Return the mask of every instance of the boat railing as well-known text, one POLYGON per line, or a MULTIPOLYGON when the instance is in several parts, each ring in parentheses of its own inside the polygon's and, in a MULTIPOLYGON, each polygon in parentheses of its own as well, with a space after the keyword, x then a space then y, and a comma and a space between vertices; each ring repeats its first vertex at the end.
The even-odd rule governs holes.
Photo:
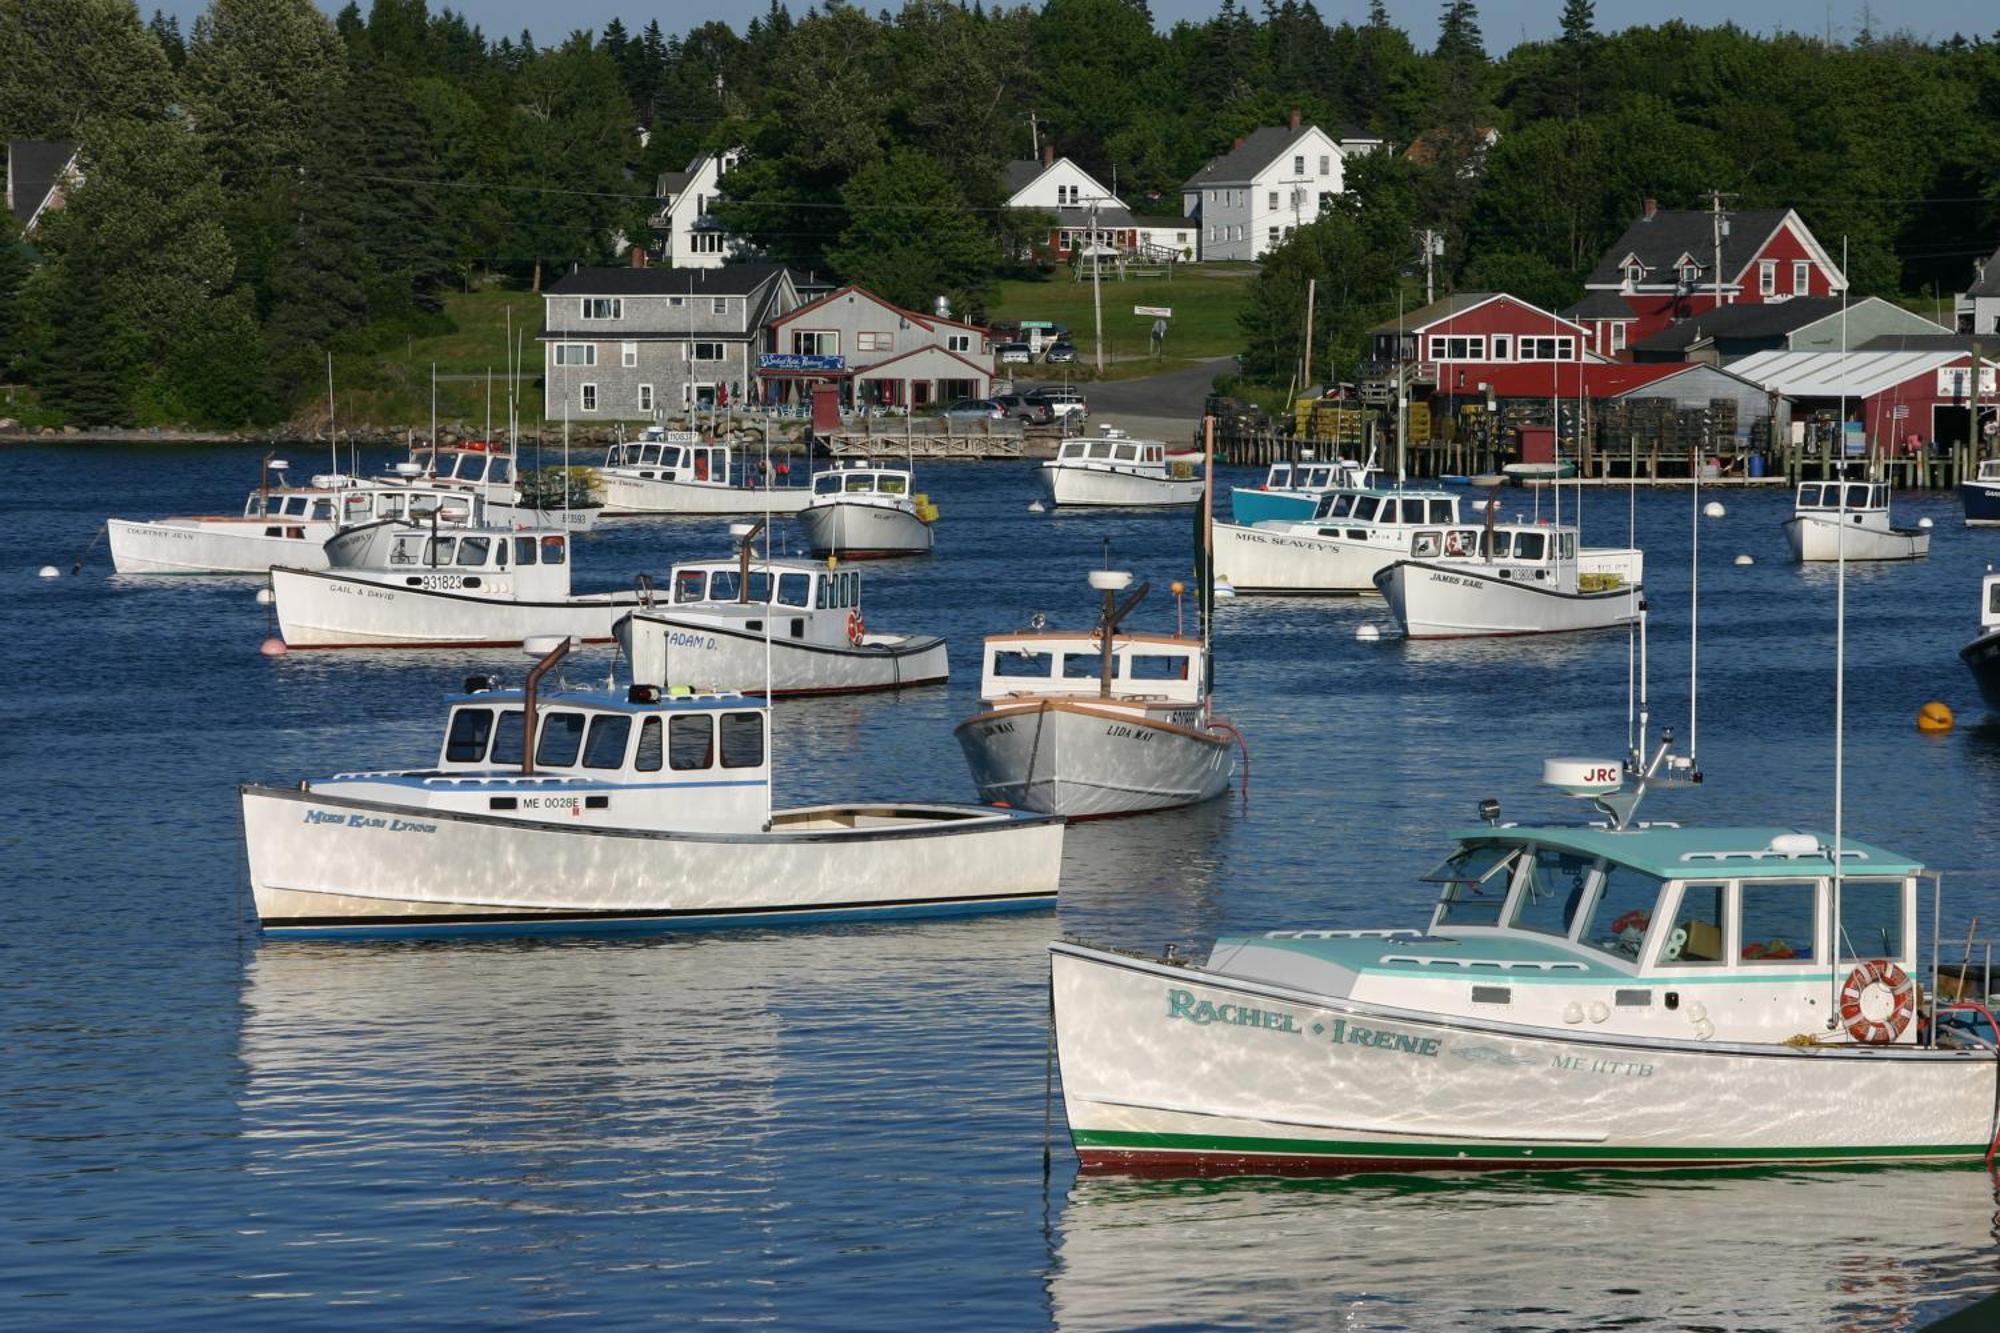
POLYGON ((1545 973, 1564 971, 1589 972, 1590 964, 1576 961, 1483 959, 1479 958, 1447 958, 1418 955, 1384 955, 1380 961, 1384 964, 1414 965, 1420 967, 1451 967, 1463 970, 1492 968, 1502 971, 1529 971, 1545 973))
POLYGON ((1418 939, 1424 938, 1423 931, 1406 928, 1389 929, 1313 929, 1275 930, 1265 932, 1264 939, 1315 939, 1319 940, 1346 939, 1418 939))

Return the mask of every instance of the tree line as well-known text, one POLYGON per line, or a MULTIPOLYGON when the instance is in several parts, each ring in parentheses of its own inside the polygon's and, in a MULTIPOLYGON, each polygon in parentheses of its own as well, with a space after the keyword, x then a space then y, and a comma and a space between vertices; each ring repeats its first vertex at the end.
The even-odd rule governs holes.
POLYGON ((1434 34, 1399 30, 1376 0, 1354 19, 1331 20, 1310 0, 1223 1, 1213 18, 1158 30, 1143 0, 1049 0, 1037 6, 912 0, 880 13, 832 0, 795 17, 775 1, 740 30, 714 22, 680 33, 613 22, 545 44, 529 32, 496 36, 428 0, 374 0, 327 18, 308 0, 213 0, 187 31, 124 0, 0 0, 0 129, 10 139, 74 139, 85 180, 30 241, 0 232, 0 378, 28 384, 69 419, 231 425, 277 421, 313 396, 328 352, 363 353, 446 328, 445 293, 492 280, 529 289, 570 264, 612 262, 624 241, 646 239, 655 177, 706 150, 746 149, 715 210, 764 254, 916 304, 942 292, 974 312, 1033 236, 1003 205, 1002 166, 1048 141, 1145 213, 1180 213, 1179 184, 1238 136, 1288 117, 1381 135, 1392 149, 1350 163, 1348 196, 1270 256, 1252 287, 1243 326, 1247 370, 1282 383, 1298 354, 1307 277, 1318 280, 1314 341, 1336 369, 1361 353, 1361 329, 1410 297, 1418 231, 1441 233, 1440 289, 1502 288, 1559 308, 1648 197, 1683 208, 1720 189, 1739 207, 1794 205, 1824 241, 1846 240, 1856 291, 1908 295, 1957 290, 2000 231, 2000 40, 1859 34, 1846 41, 1672 23, 1600 34, 1590 0, 1564 0, 1559 37, 1489 55, 1474 0, 1445 0, 1434 34))

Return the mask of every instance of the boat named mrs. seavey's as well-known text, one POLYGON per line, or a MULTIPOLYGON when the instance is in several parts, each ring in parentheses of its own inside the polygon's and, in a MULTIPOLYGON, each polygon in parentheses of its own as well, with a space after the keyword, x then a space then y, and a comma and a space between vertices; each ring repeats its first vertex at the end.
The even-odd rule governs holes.
POLYGON ((1837 846, 1823 834, 1793 827, 1686 828, 1634 822, 1634 806, 1666 753, 1664 745, 1632 793, 1617 790, 1630 769, 1617 761, 1549 761, 1550 780, 1599 804, 1608 824, 1502 824, 1496 802, 1481 803, 1489 822, 1457 832, 1457 849, 1427 878, 1443 889, 1425 930, 1284 929, 1219 937, 1204 965, 1064 942, 1052 945, 1053 1003, 1065 1104, 1074 1145, 1086 1170, 1234 1174, 1402 1169, 1641 1167, 1979 1160, 1995 1137, 1995 1037, 1986 1011, 1925 1000, 1916 985, 1921 864, 1854 840, 1837 846))
POLYGON ((245 785, 241 797, 254 901, 263 929, 272 934, 351 936, 538 930, 665 929, 1017 910, 1054 904, 1064 826, 1046 816, 964 805, 878 802, 772 809, 768 710, 742 696, 657 690, 539 689, 540 681, 568 649, 563 641, 539 664, 519 691, 476 677, 452 700, 436 762, 415 770, 341 774, 288 787, 245 785))

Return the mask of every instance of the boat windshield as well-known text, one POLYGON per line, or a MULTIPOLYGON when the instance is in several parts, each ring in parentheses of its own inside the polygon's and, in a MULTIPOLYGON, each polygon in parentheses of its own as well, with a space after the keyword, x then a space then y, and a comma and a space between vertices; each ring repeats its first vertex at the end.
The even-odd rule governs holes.
POLYGON ((1350 492, 1340 492, 1331 495, 1322 500, 1316 517, 1323 519, 1337 519, 1347 517, 1354 507, 1356 497, 1350 492))
POLYGON ((1437 921, 1441 925, 1497 926, 1512 879, 1511 872, 1523 849, 1517 846, 1485 843, 1465 846, 1424 877, 1424 882, 1444 884, 1437 921))
POLYGON ((1581 943, 1625 960, 1635 960, 1640 956, 1664 881, 1627 865, 1613 862, 1606 867, 1581 943))

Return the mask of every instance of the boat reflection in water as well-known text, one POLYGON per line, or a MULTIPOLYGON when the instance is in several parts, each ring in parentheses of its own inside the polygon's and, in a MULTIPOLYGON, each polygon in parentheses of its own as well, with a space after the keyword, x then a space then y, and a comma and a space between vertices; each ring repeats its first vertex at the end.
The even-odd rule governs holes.
POLYGON ((1261 1328, 1389 1327, 1407 1329, 1738 1327, 1864 1330, 1917 1328, 2000 1287, 1995 1188, 1978 1169, 1857 1168, 1840 1170, 1649 1176, 1597 1174, 1394 1180, 1167 1182, 1084 1177, 1074 1182, 1059 1220, 1050 1283, 1052 1320, 1058 1329, 1237 1326, 1250 1310, 1261 1328))
POLYGON ((1060 913, 1062 933, 1130 940, 1156 949, 1168 940, 1212 939, 1225 925, 1223 895, 1215 879, 1243 810, 1238 800, 1227 798, 1169 811, 1071 824, 1065 832, 1060 913))

